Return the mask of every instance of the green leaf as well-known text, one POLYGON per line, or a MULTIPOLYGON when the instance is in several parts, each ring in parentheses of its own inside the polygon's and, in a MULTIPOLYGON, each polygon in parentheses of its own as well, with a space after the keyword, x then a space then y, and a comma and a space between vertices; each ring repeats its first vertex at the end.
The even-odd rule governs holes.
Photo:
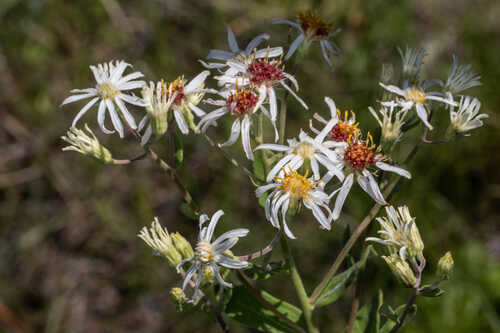
POLYGON ((429 289, 424 288, 426 287, 422 287, 423 290, 419 295, 426 297, 438 297, 445 293, 445 291, 439 288, 429 289))
MULTIPOLYGON (((397 317, 396 320, 397 321, 387 320, 384 325, 380 328, 379 333, 389 333, 397 323, 399 319, 403 312, 406 305, 400 305, 395 311, 397 317)), ((414 303, 410 309, 401 328, 412 318, 414 317, 417 311, 417 307, 414 303)))
MULTIPOLYGON (((288 333, 295 333, 299 331, 288 324, 281 319, 274 313, 261 304, 254 294, 248 289, 243 286, 234 287, 232 297, 226 308, 226 312, 228 316, 250 327, 264 332, 279 333, 283 332, 288 333)), ((293 322, 303 327, 305 325, 301 310, 291 304, 277 298, 264 291, 260 291, 260 295, 268 302, 272 305, 281 313, 293 322)))
POLYGON ((177 168, 181 166, 183 161, 183 147, 181 138, 178 134, 174 132, 173 140, 174 144, 174 167, 177 168))
POLYGON ((398 316, 397 314, 391 306, 387 304, 383 304, 379 310, 380 314, 390 319, 395 322, 399 321, 398 320, 398 316))
POLYGON ((358 271, 365 263, 369 255, 372 250, 372 246, 370 244, 367 249, 363 258, 343 272, 336 275, 331 279, 330 279, 318 298, 315 306, 319 307, 327 305, 332 303, 339 299, 345 292, 348 287, 354 282, 357 276, 358 271))
POLYGON ((315 305, 318 307, 325 306, 339 299, 345 292, 348 286, 355 280, 357 273, 359 269, 359 265, 355 264, 343 272, 334 276, 328 283, 324 290, 320 295, 315 305))
POLYGON ((379 333, 380 319, 380 310, 382 306, 383 302, 383 294, 381 290, 379 290, 376 296, 373 297, 371 303, 367 304, 360 309, 357 314, 355 322, 353 328, 353 333, 379 333))
POLYGON ((192 209, 188 204, 184 202, 184 203, 181 204, 179 208, 180 212, 186 217, 193 220, 198 220, 198 217, 192 209))
POLYGON ((266 177, 265 172, 265 165, 263 161, 263 151, 259 151, 255 153, 255 154, 253 162, 253 170, 254 174, 258 180, 264 181, 266 177))
POLYGON ((290 269, 289 264, 284 261, 280 261, 278 262, 271 262, 264 266, 253 264, 252 266, 245 270, 245 275, 246 275, 253 280, 263 280, 268 279, 271 275, 283 273, 288 274, 290 269))

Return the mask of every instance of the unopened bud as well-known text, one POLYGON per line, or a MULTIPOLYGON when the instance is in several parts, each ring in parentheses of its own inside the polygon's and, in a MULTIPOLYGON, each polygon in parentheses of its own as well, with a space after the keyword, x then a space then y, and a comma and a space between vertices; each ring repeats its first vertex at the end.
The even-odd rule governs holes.
POLYGON ((154 221, 153 221, 149 230, 145 227, 141 230, 138 236, 142 239, 151 247, 165 256, 171 266, 175 267, 179 264, 182 259, 181 255, 173 244, 172 239, 168 232, 167 228, 162 228, 159 222, 157 217, 155 217, 154 221))
POLYGON ((66 151, 70 151, 70 150, 78 152, 84 155, 87 155, 95 158, 105 164, 112 163, 113 161, 112 155, 108 149, 102 145, 94 134, 90 129, 86 123, 85 128, 89 135, 82 130, 72 127, 67 131, 66 136, 60 137, 65 141, 71 145, 66 147, 61 150, 66 151))
POLYGON ((215 276, 213 270, 209 267, 205 267, 203 271, 202 283, 205 284, 213 284, 215 280, 215 276))
POLYGON ((194 256, 194 252, 192 247, 191 245, 180 233, 176 232, 176 233, 171 234, 171 238, 175 247, 180 254, 181 254, 184 259, 191 258, 194 256))
POLYGON ((186 300, 186 298, 181 288, 175 287, 170 289, 170 295, 172 299, 175 303, 184 303, 186 300))
POLYGON ((438 263, 437 271, 437 275, 442 279, 446 280, 449 279, 452 273, 454 265, 454 261, 452 255, 450 251, 449 250, 446 254, 441 257, 438 263))
POLYGON ((417 281, 413 271, 407 262, 401 259, 398 255, 395 254, 390 256, 381 256, 386 262, 390 268, 392 272, 404 285, 408 287, 413 288, 417 287, 417 281))

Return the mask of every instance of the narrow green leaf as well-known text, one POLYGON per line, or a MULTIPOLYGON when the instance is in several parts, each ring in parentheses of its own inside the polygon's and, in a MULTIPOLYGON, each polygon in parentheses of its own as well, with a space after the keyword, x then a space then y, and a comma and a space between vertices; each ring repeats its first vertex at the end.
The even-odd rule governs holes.
POLYGON ((257 151, 254 156, 253 165, 253 170, 254 174, 258 180, 264 181, 266 177, 265 172, 265 165, 263 161, 263 152, 261 151, 257 151))
POLYGON ((383 303, 383 295, 380 289, 377 294, 373 297, 371 302, 362 307, 358 312, 356 318, 353 328, 353 333, 379 333, 380 319, 380 309, 383 303))
MULTIPOLYGON (((264 332, 279 333, 283 332, 288 333, 295 333, 299 331, 286 323, 270 310, 261 304, 251 291, 243 286, 234 287, 232 297, 226 308, 226 312, 228 316, 248 326, 264 332)), ((281 313, 293 322, 304 327, 304 321, 301 310, 291 304, 281 300, 271 295, 264 291, 261 291, 261 296, 281 313)))
POLYGON ((179 168, 182 164, 183 160, 183 146, 181 138, 178 134, 174 132, 173 140, 174 142, 174 166, 175 168, 179 168))
POLYGON ((391 306, 387 304, 383 304, 380 309, 380 314, 390 319, 395 322, 397 322, 398 318, 397 314, 391 306))
POLYGON ((180 205, 179 209, 182 214, 188 218, 194 220, 198 220, 198 218, 195 213, 192 209, 188 204, 184 202, 180 205))
POLYGON ((358 271, 365 263, 372 250, 372 246, 370 245, 365 253, 365 256, 359 261, 355 263, 345 271, 336 275, 331 279, 323 290, 318 299, 315 305, 319 307, 327 305, 332 303, 339 299, 345 292, 348 287, 354 282, 357 276, 358 271))
POLYGON ((433 289, 428 289, 421 292, 420 295, 426 297, 438 297, 445 293, 445 291, 439 288, 435 288, 433 289))

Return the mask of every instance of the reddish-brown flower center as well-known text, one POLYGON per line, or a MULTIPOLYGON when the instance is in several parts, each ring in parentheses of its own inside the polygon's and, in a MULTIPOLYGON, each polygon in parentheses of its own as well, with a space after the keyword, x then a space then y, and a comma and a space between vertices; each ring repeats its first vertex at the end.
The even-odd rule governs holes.
POLYGON ((349 124, 348 115, 347 110, 344 115, 344 120, 341 120, 341 115, 340 110, 337 110, 339 120, 337 124, 333 128, 330 134, 333 141, 340 142, 344 142, 348 141, 349 137, 353 136, 356 132, 360 131, 359 130, 356 123, 354 123, 355 119, 354 113, 352 113, 352 123, 354 124, 349 124))
POLYGON ((283 71, 281 65, 281 61, 276 60, 272 61, 264 60, 259 60, 255 59, 248 67, 247 71, 250 75, 250 82, 256 85, 267 84, 271 84, 284 78, 283 71))
POLYGON ((329 34, 331 28, 331 24, 328 24, 321 19, 317 13, 317 12, 312 13, 311 9, 298 13, 299 24, 300 22, 301 27, 304 31, 309 37, 327 37, 329 34))
POLYGON ((245 89, 239 89, 228 97, 226 102, 231 114, 236 115, 245 115, 254 108, 258 100, 257 95, 252 92, 245 89))
POLYGON ((375 159, 376 153, 372 151, 371 147, 369 147, 365 144, 361 143, 355 143, 353 144, 349 144, 345 152, 344 158, 349 164, 352 168, 357 169, 363 169, 370 165, 375 164, 375 159))

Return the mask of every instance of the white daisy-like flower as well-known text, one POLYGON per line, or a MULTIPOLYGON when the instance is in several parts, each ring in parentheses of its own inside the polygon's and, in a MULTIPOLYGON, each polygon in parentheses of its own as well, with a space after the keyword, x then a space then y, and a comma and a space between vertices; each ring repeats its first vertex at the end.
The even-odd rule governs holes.
POLYGON ((180 271, 181 267, 188 262, 192 262, 191 267, 187 270, 182 287, 182 293, 196 273, 194 293, 192 297, 194 301, 197 297, 198 293, 205 269, 211 270, 219 283, 224 287, 232 288, 232 284, 223 280, 219 271, 219 266, 225 267, 231 269, 242 269, 248 267, 248 262, 231 259, 222 253, 230 249, 236 244, 240 237, 244 237, 248 234, 249 230, 244 228, 234 229, 223 234, 212 242, 214 230, 220 218, 225 213, 221 210, 219 210, 211 217, 209 225, 204 227, 204 223, 209 220, 208 216, 204 214, 200 216, 199 223, 200 230, 194 256, 181 261, 177 267, 177 270, 180 271))
POLYGON ((426 108, 425 103, 430 100, 441 102, 450 105, 454 106, 457 104, 452 100, 438 96, 441 93, 437 92, 425 92, 423 88, 413 87, 409 87, 405 89, 402 89, 393 85, 384 85, 383 83, 379 83, 383 88, 391 92, 404 98, 404 100, 400 99, 393 101, 386 102, 382 102, 382 105, 386 105, 389 103, 395 102, 399 104, 404 110, 409 110, 415 106, 416 114, 431 131, 434 127, 429 123, 428 118, 428 113, 426 108))
POLYGON ((480 82, 481 77, 471 69, 471 65, 459 65, 457 57, 453 54, 453 64, 451 72, 447 79, 446 83, 440 82, 440 83, 444 91, 453 95, 457 94, 465 90, 473 87, 482 85, 481 80, 480 82))
MULTIPOLYGON (((383 162, 388 159, 380 152, 380 147, 376 147, 370 134, 367 139, 363 140, 359 139, 360 133, 359 131, 347 141, 348 145, 344 148, 341 147, 337 149, 338 155, 344 166, 344 174, 347 174, 343 180, 342 185, 338 191, 333 212, 333 219, 336 220, 339 216, 346 198, 353 184, 355 179, 363 190, 378 203, 383 205, 387 204, 373 175, 371 169, 375 168, 394 173, 410 179, 412 175, 407 171, 399 167, 383 162)), ((333 175, 328 174, 324 178, 326 183, 333 175)))
POLYGON ((232 126, 230 136, 228 140, 220 145, 221 147, 231 145, 235 143, 241 135, 243 148, 248 159, 254 160, 250 137, 250 129, 253 115, 260 109, 264 114, 272 123, 275 130, 275 141, 279 138, 276 126, 276 119, 273 120, 269 113, 263 105, 263 99, 261 94, 260 98, 252 89, 243 88, 234 90, 224 90, 217 93, 224 99, 216 100, 207 99, 206 103, 218 106, 220 107, 204 116, 197 125, 197 131, 205 132, 209 126, 215 124, 218 119, 227 114, 231 115, 235 119, 232 126))
POLYGON ((211 73, 207 70, 199 74, 188 83, 182 75, 172 82, 166 83, 162 81, 156 84, 152 83, 143 89, 143 95, 145 100, 148 113, 141 121, 139 125, 139 130, 146 128, 142 138, 143 143, 148 141, 152 132, 152 122, 146 126, 152 116, 167 117, 167 111, 171 109, 174 118, 180 131, 184 134, 189 134, 189 128, 195 130, 194 118, 193 113, 198 117, 204 116, 207 113, 197 106, 201 101, 206 93, 216 93, 217 91, 213 89, 204 89, 204 82, 211 73))
POLYGON ((299 97, 295 93, 286 82, 286 80, 291 81, 297 92, 299 88, 296 79, 288 73, 284 72, 281 60, 270 60, 270 56, 262 59, 252 57, 241 59, 233 59, 226 61, 230 68, 222 75, 215 77, 219 82, 219 85, 223 85, 227 87, 247 87, 251 85, 255 86, 259 93, 259 100, 264 100, 267 98, 269 104, 271 119, 276 120, 278 112, 276 93, 275 86, 280 85, 293 95, 298 102, 306 109, 308 108, 304 101, 299 97))
POLYGON ((131 65, 123 61, 112 62, 96 65, 98 66, 89 66, 97 83, 95 88, 79 89, 74 89, 70 92, 75 94, 64 100, 61 106, 84 99, 92 98, 80 111, 73 120, 72 127, 75 127, 79 119, 93 106, 99 101, 98 114, 98 123, 102 131, 107 134, 111 134, 115 131, 109 130, 105 127, 105 122, 106 110, 108 111, 114 128, 119 134, 122 139, 124 135, 124 130, 122 122, 115 106, 117 107, 123 118, 132 129, 136 129, 137 125, 134 118, 128 110, 125 103, 143 107, 144 105, 143 101, 137 97, 123 92, 141 88, 146 82, 135 80, 144 76, 139 72, 135 72, 122 76, 127 67, 131 65))
POLYGON ((279 215, 281 212, 281 219, 285 235, 292 239, 296 238, 289 228, 286 221, 286 215, 291 203, 300 202, 307 208, 311 210, 315 218, 320 224, 321 228, 330 230, 332 212, 328 206, 330 196, 324 192, 323 186, 320 186, 321 180, 314 181, 312 177, 307 179, 308 171, 303 175, 290 169, 284 172, 282 177, 276 177, 273 183, 261 186, 256 189, 256 196, 259 197, 269 190, 273 190, 266 199, 265 208, 266 219, 276 228, 281 229, 280 224, 279 215))
POLYGON ((407 206, 398 207, 397 210, 392 206, 390 206, 386 208, 387 218, 375 218, 382 228, 382 229, 377 232, 381 235, 380 238, 376 237, 370 237, 366 238, 366 241, 374 241, 392 248, 398 252, 402 260, 406 260, 407 254, 411 257, 421 255, 424 248, 424 244, 422 240, 417 226, 415 223, 415 218, 412 217, 407 206))
POLYGON ((382 140, 388 142, 399 141, 402 135, 401 128, 404 124, 406 115, 409 110, 396 110, 394 109, 400 105, 394 102, 387 102, 379 111, 381 115, 381 118, 372 107, 369 107, 369 111, 377 121, 381 129, 382 140))
MULTIPOLYGON (((234 34, 229 25, 226 25, 228 45, 229 45, 230 51, 218 50, 210 50, 206 58, 209 59, 223 61, 223 63, 217 62, 211 62, 207 63, 201 60, 198 61, 205 67, 211 69, 220 69, 227 66, 226 61, 235 58, 245 58, 251 55, 254 51, 264 40, 267 40, 271 37, 267 34, 261 34, 257 36, 250 41, 245 49, 240 49, 240 48, 234 34)), ((255 52, 254 56, 257 58, 263 58, 275 53, 276 51, 280 51, 278 55, 282 53, 281 47, 266 50, 264 49, 255 52)))
POLYGON ((298 22, 287 20, 276 19, 271 21, 272 24, 285 24, 297 29, 300 33, 292 43, 284 59, 288 60, 305 40, 314 41, 319 41, 323 57, 331 69, 333 69, 333 65, 330 56, 333 55, 339 57, 340 55, 340 50, 336 44, 329 40, 339 34, 340 28, 332 32, 331 29, 332 24, 326 23, 318 16, 317 12, 313 12, 309 10, 298 13, 298 22))
POLYGON ((402 60, 402 73, 406 80, 410 80, 415 81, 418 77, 426 55, 426 51, 422 48, 412 49, 407 44, 404 53, 401 48, 397 48, 402 60))
MULTIPOLYGON (((450 119, 453 130, 457 133, 462 134, 469 131, 479 127, 483 126, 483 122, 481 119, 489 118, 488 114, 478 114, 481 107, 481 102, 477 98, 473 98, 469 96, 462 96, 458 107, 458 111, 455 112, 453 107, 450 110, 450 119)), ((471 135, 469 134, 463 134, 466 135, 471 135)))
MULTIPOLYGON (((348 145, 343 142, 325 141, 325 139, 330 133, 332 129, 336 124, 335 119, 331 119, 325 126, 321 132, 320 131, 314 139, 301 130, 299 135, 299 139, 288 139, 288 146, 275 144, 262 144, 255 148, 256 150, 263 149, 270 150, 287 153, 282 159, 277 162, 267 175, 266 181, 269 182, 277 175, 283 176, 283 168, 290 169, 294 171, 298 169, 303 165, 304 161, 309 161, 311 166, 314 180, 320 180, 319 164, 323 165, 329 171, 341 178, 342 174, 335 152, 329 149, 340 147, 348 145)), ((325 97, 325 101, 331 109, 336 110, 335 103, 329 97, 325 97)))

